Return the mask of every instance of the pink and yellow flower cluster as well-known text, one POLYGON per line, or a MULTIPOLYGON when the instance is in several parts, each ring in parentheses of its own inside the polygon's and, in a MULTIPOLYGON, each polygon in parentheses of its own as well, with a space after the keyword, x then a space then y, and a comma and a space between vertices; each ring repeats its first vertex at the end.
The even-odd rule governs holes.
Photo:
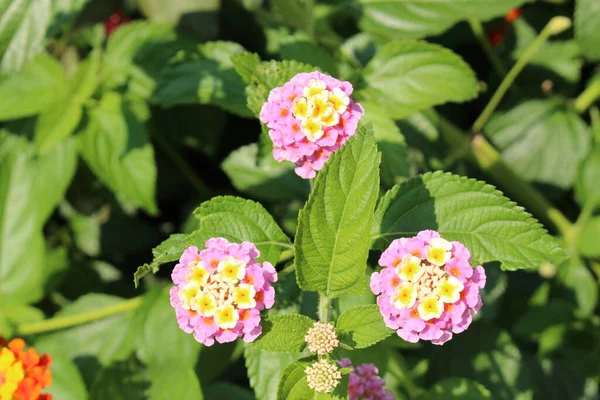
POLYGON ((277 281, 277 273, 269 262, 259 263, 255 260, 260 254, 255 245, 249 242, 231 243, 223 238, 211 238, 205 244, 205 249, 200 251, 194 246, 186 248, 172 274, 172 279, 176 286, 170 290, 170 302, 175 309, 179 327, 187 333, 192 333, 197 341, 211 347, 216 339, 219 343, 231 342, 242 336, 245 342, 251 342, 262 333, 260 311, 272 307, 275 299, 275 293, 272 283, 277 281))
POLYGON ((379 264, 386 268, 372 274, 370 285, 372 292, 378 295, 377 302, 386 325, 395 330, 404 340, 415 343, 423 339, 439 345, 451 339, 453 335, 464 331, 471 324, 473 315, 477 313, 482 304, 480 293, 486 282, 486 276, 483 267, 479 266, 474 269, 469 262, 471 256, 467 248, 459 242, 450 242, 440 237, 439 233, 431 230, 421 231, 416 237, 396 239, 381 255, 379 264))
POLYGON ((385 380, 380 377, 378 368, 373 364, 363 364, 354 368, 350 359, 345 358, 337 362, 342 368, 352 368, 352 372, 349 373, 348 395, 348 400, 394 400, 394 395, 388 390, 384 390, 385 380))
POLYGON ((347 139, 355 134, 358 123, 364 113, 362 107, 350 98, 353 88, 349 82, 341 81, 319 72, 299 73, 281 87, 277 87, 270 92, 268 100, 263 106, 260 113, 260 120, 268 126, 270 136, 274 144, 273 157, 280 162, 287 160, 297 164, 296 173, 305 179, 315 177, 316 171, 320 170, 333 152, 340 148, 347 139))

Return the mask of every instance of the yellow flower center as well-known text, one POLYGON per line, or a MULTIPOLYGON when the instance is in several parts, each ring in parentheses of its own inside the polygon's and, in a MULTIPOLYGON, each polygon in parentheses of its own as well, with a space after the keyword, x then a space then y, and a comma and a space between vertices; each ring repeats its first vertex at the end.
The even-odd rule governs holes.
POLYGON ((350 101, 349 97, 339 88, 328 90, 324 81, 312 79, 303 90, 303 96, 294 97, 291 109, 293 115, 300 123, 300 129, 307 139, 313 142, 324 136, 324 128, 335 126, 342 122, 341 116, 346 110, 350 101))

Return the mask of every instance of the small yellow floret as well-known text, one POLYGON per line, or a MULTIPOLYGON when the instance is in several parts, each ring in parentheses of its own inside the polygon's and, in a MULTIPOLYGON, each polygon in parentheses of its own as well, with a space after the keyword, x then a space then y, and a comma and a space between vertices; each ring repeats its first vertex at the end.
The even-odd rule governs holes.
POLYGON ((304 96, 309 98, 315 95, 317 95, 321 94, 325 91, 326 87, 326 83, 324 81, 315 79, 311 79, 306 87, 304 87, 303 92, 304 96))
POLYGON ((446 240, 441 238, 432 238, 429 243, 427 247, 428 252, 427 256, 427 260, 432 264, 439 266, 443 265, 451 258, 451 254, 452 244, 446 240))
POLYGON ((196 297, 200 293, 200 289, 197 285, 192 283, 187 283, 183 288, 179 290, 179 297, 181 305, 184 309, 190 309, 192 304, 192 299, 196 297))
POLYGON ((256 307, 256 302, 254 297, 256 293, 255 289, 252 285, 246 284, 240 284, 233 292, 233 300, 237 305, 238 309, 250 309, 256 307))
POLYGON ((414 285, 410 283, 404 283, 397 288, 395 293, 390 299, 391 304, 395 307, 399 309, 409 308, 413 307, 416 301, 417 297, 417 291, 414 285))
POLYGON ((218 308, 215 314, 214 319, 215 323, 222 329, 231 329, 235 327, 239 318, 239 314, 237 310, 231 305, 225 305, 219 308, 218 308))
POLYGON ((321 124, 318 119, 309 118, 301 122, 301 128, 306 137, 309 141, 313 142, 317 140, 323 136, 324 132, 321 124))
POLYGON ((210 275, 210 272, 203 268, 202 264, 199 263, 193 267, 191 271, 189 276, 188 281, 200 287, 204 286, 207 282, 210 275))
POLYGON ((439 318, 444 311, 444 307, 442 301, 437 298, 439 297, 432 295, 421 298, 418 307, 418 312, 420 317, 425 321, 435 318, 439 318))
POLYGON ((448 276, 447 278, 443 278, 438 284, 436 292, 442 302, 451 304, 457 302, 460 298, 460 294, 464 287, 463 283, 460 280, 453 276, 448 276))
POLYGON ((337 365, 331 363, 326 359, 322 359, 305 368, 305 374, 307 379, 307 383, 310 388, 318 392, 328 393, 332 392, 339 383, 342 377, 337 365))
POLYGON ((197 310, 200 315, 206 317, 214 316, 217 307, 217 303, 215 298, 212 294, 208 293, 201 293, 193 299, 192 303, 192 307, 197 310))
POLYGON ((346 110, 350 100, 348 96, 339 88, 335 88, 329 94, 328 100, 333 106, 335 111, 340 114, 344 113, 346 110))
POLYGON ((418 257, 416 257, 410 254, 406 254, 402 259, 401 263, 396 267, 397 272, 400 278, 404 281, 411 282, 417 282, 426 270, 421 266, 422 259, 418 257))
POLYGON ((299 120, 305 120, 309 115, 312 111, 312 105, 309 105, 305 97, 296 97, 293 102, 292 107, 292 112, 295 118, 299 120))
POLYGON ((226 282, 236 282, 241 279, 245 276, 246 270, 245 266, 246 264, 243 260, 230 256, 228 256, 221 261, 218 266, 218 270, 220 273, 222 280, 226 282))

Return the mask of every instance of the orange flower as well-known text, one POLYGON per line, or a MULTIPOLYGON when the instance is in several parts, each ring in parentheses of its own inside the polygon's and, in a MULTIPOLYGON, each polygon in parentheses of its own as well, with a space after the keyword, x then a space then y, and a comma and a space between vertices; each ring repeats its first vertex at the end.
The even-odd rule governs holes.
POLYGON ((1 337, 0 339, 0 400, 51 400, 51 394, 40 394, 44 389, 52 384, 52 379, 51 372, 49 369, 52 363, 51 357, 47 354, 40 356, 35 349, 31 348, 25 350, 25 343, 21 338, 14 339, 7 344, 1 337))

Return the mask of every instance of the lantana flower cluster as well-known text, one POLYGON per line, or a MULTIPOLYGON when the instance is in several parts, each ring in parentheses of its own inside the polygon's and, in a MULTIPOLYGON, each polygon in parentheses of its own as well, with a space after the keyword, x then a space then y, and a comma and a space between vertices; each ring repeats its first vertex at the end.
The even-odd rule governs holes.
POLYGON ((53 397, 49 394, 42 394, 41 392, 52 383, 52 375, 49 368, 52 363, 52 358, 47 354, 40 356, 35 349, 31 348, 25 350, 25 343, 21 338, 14 339, 7 343, 0 337, 0 400, 49 400, 53 397))
POLYGON ((353 88, 349 82, 339 80, 319 72, 299 73, 281 87, 274 88, 270 93, 267 101, 263 106, 260 113, 260 120, 267 125, 274 146, 273 157, 280 162, 286 160, 297 164, 296 173, 306 179, 315 177, 316 171, 320 170, 333 152, 340 148, 347 139, 355 134, 358 124, 364 112, 362 107, 350 98, 353 88))
POLYGON ((305 341, 309 346, 309 351, 323 357, 304 369, 308 386, 315 391, 325 393, 331 393, 340 382, 342 376, 337 364, 329 360, 328 354, 332 352, 338 347, 339 342, 335 328, 331 323, 314 322, 313 326, 308 330, 305 336, 305 341))
POLYGON ((450 242, 440 237, 439 233, 431 230, 420 231, 416 237, 396 239, 381 255, 379 264, 386 268, 372 274, 370 284, 371 290, 378 296, 377 302, 386 325, 395 330, 400 337, 409 342, 415 343, 422 339, 440 345, 451 339, 453 335, 464 331, 472 323, 472 318, 483 305, 479 291, 485 286, 486 276, 483 267, 479 266, 474 269, 469 262, 471 256, 467 248, 459 242, 450 242))
POLYGON ((349 400, 395 400, 391 391, 384 389, 386 381, 380 377, 378 368, 373 364, 363 364, 354 368, 350 359, 345 358, 337 362, 342 368, 351 368, 352 370, 349 375, 349 379, 348 390, 349 400))
POLYGON ((223 238, 211 238, 205 244, 205 249, 199 252, 196 246, 187 247, 172 273, 172 279, 176 286, 171 289, 170 294, 171 305, 175 308, 177 318, 180 328, 188 333, 192 333, 197 341, 207 346, 213 345, 215 340, 221 343, 231 342, 242 336, 247 343, 254 340, 262 333, 260 312, 273 306, 276 292, 271 284, 277 280, 277 272, 269 262, 260 263, 255 260, 261 255, 254 244, 249 242, 231 243, 223 238))

